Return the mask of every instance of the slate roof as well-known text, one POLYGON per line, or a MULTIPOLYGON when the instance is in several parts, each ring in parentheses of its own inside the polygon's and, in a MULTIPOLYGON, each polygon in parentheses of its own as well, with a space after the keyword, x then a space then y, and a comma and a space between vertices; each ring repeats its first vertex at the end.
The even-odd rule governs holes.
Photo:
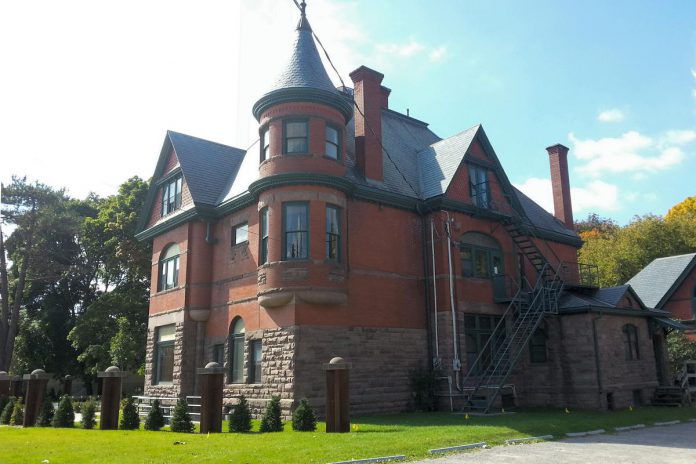
POLYGON ((418 162, 420 174, 420 182, 422 197, 425 199, 444 194, 453 178, 476 134, 481 126, 477 125, 446 139, 438 141, 421 150, 418 154, 418 162))
POLYGON ((245 155, 245 151, 240 149, 172 131, 168 131, 167 134, 179 161, 183 175, 186 181, 194 203, 204 205, 217 206, 219 195, 230 179, 236 178, 240 166, 245 155))
MULTIPOLYGON (((591 307, 596 308, 623 308, 623 306, 619 306, 626 293, 631 291, 629 284, 620 286, 605 288, 600 288, 589 291, 585 290, 581 292, 572 292, 566 291, 559 300, 559 309, 564 310, 587 308, 591 307)), ((643 308, 627 308, 630 309, 645 309, 643 308)))
POLYGON ((647 306, 656 308, 660 308, 677 288, 683 280, 696 265, 696 253, 687 254, 655 259, 627 282, 635 291, 647 306))
POLYGON ((575 231, 569 229, 559 220, 515 187, 513 185, 513 190, 526 215, 535 227, 548 231, 563 235, 572 238, 579 239, 575 231))

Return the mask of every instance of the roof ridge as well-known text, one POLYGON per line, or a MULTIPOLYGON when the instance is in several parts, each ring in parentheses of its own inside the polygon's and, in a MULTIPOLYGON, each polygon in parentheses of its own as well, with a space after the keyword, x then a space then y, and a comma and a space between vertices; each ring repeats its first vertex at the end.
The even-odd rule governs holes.
POLYGON ((195 136, 176 131, 170 130, 168 128, 167 133, 170 134, 174 134, 183 136, 213 144, 228 148, 230 148, 241 151, 246 152, 244 149, 225 144, 200 137, 195 136))
POLYGON ((443 138, 440 140, 430 145, 429 146, 429 147, 433 147, 438 144, 460 137, 471 132, 473 129, 478 130, 482 125, 483 124, 479 123, 477 124, 457 133, 448 137, 443 138))

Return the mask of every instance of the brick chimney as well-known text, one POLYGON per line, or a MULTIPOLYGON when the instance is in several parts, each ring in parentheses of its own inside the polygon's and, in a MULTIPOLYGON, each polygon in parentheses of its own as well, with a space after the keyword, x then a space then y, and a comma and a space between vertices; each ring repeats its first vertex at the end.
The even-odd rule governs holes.
POLYGON ((361 66, 349 74, 354 84, 354 99, 359 110, 354 111, 356 161, 366 178, 378 181, 383 181, 382 147, 380 142, 382 137, 381 116, 381 108, 388 108, 388 98, 391 90, 381 85, 384 75, 365 66, 361 66), (364 113, 364 118, 360 113, 364 113))
POLYGON ((570 229, 574 228, 571 197, 569 179, 567 157, 569 148, 561 144, 556 144, 546 148, 549 155, 553 197, 554 203, 554 216, 561 221, 565 223, 566 227, 570 229))

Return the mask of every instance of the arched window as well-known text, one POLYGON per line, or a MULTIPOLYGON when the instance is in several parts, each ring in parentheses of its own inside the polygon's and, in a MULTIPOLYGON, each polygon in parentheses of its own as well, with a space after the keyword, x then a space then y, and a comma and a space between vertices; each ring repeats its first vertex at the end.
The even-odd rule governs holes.
POLYGON ((468 232, 460 237, 460 254, 461 272, 464 277, 489 278, 503 274, 503 263, 501 250, 497 241, 488 235, 476 232, 468 232))
POLYGON ((243 383, 244 379, 244 352, 245 330, 245 326, 242 318, 238 317, 233 320, 230 328, 230 332, 228 342, 229 370, 229 383, 243 383))
POLYGON ((638 342, 638 331, 636 326, 632 324, 627 324, 623 326, 623 331, 625 351, 625 360, 635 360, 640 359, 640 356, 638 342))
POLYGON ((179 269, 179 260, 180 250, 177 244, 171 244, 161 255, 159 266, 159 270, 158 291, 161 291, 177 287, 178 283, 179 269))

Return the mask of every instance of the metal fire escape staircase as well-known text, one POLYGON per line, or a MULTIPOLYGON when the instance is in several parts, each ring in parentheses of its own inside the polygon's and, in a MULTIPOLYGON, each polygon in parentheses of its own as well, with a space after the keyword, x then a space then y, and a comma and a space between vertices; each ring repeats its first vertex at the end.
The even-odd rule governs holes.
POLYGON ((489 413, 529 343, 531 338, 546 314, 558 312, 558 302, 564 286, 563 274, 564 266, 549 247, 550 254, 556 259, 554 265, 544 256, 534 241, 534 227, 526 218, 517 215, 503 225, 520 251, 524 254, 537 272, 537 279, 533 288, 526 280, 520 283, 518 290, 474 362, 470 366, 462 384, 465 395, 465 410, 482 413, 489 413))

